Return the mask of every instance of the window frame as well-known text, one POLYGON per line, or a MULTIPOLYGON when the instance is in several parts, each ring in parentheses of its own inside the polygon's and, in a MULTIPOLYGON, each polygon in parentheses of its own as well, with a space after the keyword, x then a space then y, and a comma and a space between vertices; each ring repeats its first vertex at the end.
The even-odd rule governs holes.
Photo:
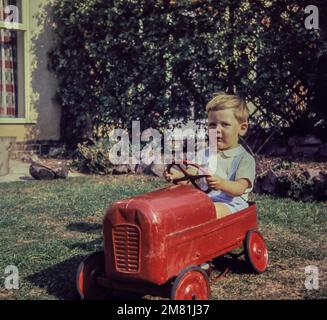
POLYGON ((29 50, 30 40, 29 11, 29 0, 22 0, 22 19, 21 23, 10 23, 10 28, 8 22, 0 21, 0 28, 9 30, 22 31, 24 35, 24 88, 25 92, 24 93, 25 99, 24 103, 25 113, 24 111, 25 117, 18 118, 10 118, 0 117, 0 124, 27 124, 31 123, 32 124, 36 122, 31 120, 30 99, 30 89, 29 85, 30 73, 30 68, 29 64, 30 58, 29 50))

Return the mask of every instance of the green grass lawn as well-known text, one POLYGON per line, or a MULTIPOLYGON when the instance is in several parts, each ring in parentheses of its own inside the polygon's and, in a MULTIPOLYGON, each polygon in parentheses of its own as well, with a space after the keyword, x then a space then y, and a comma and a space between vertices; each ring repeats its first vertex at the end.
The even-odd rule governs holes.
MULTIPOLYGON (((71 178, 66 180, 46 181, 30 181, 0 184, 0 299, 78 299, 75 287, 75 274, 78 265, 85 256, 102 248, 102 220, 104 211, 112 201, 160 188, 168 184, 161 179, 143 176, 92 176, 85 178, 71 178), (4 289, 5 268, 8 264, 18 266, 20 278, 20 287, 17 291, 4 289)), ((256 195, 252 198, 257 203, 260 228, 266 239, 270 257, 269 269, 260 276, 249 273, 243 261, 233 261, 227 258, 221 262, 230 268, 230 272, 219 282, 214 281, 216 270, 211 278, 212 299, 298 299, 327 298, 327 216, 326 203, 306 203, 273 197, 256 195), (304 285, 306 276, 304 268, 310 264, 319 267, 319 290, 307 290, 304 285)))

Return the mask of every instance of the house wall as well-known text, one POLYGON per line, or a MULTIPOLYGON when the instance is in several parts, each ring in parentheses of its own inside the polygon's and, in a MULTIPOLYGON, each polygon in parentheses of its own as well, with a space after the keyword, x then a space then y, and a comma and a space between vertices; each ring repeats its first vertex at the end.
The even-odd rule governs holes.
POLYGON ((56 89, 56 80, 55 75, 48 70, 48 52, 54 43, 54 34, 52 30, 53 24, 51 16, 52 7, 55 0, 34 0, 29 2, 29 19, 30 37, 28 42, 29 46, 28 48, 29 52, 27 64, 29 68, 29 77, 28 81, 29 101, 30 104, 29 117, 24 123, 14 123, 8 124, 0 123, 0 136, 16 136, 18 142, 25 143, 42 144, 48 141, 58 141, 60 138, 60 116, 61 118, 60 107, 53 100, 56 89))

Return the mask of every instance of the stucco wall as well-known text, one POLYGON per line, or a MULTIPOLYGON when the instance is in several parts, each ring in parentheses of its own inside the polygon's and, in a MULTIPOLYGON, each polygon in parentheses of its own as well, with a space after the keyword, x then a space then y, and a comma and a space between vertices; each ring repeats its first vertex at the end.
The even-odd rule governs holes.
POLYGON ((27 61, 30 69, 29 86, 30 93, 29 97, 30 101, 30 105, 31 123, 15 124, 0 124, 0 136, 12 135, 17 136, 17 141, 44 140, 56 140, 60 139, 60 108, 53 100, 56 89, 56 80, 54 74, 50 73, 47 68, 48 62, 47 54, 49 50, 53 45, 54 37, 52 30, 52 24, 51 17, 52 5, 56 0, 33 0, 29 2, 29 24, 30 28, 29 51, 29 61, 27 61))

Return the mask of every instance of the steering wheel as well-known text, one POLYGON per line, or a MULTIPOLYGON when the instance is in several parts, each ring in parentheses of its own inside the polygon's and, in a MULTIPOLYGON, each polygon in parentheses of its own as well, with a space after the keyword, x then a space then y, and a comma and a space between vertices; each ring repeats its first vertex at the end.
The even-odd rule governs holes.
POLYGON ((205 174, 193 174, 187 171, 191 168, 201 169, 201 168, 198 164, 189 162, 187 160, 183 160, 181 163, 177 163, 173 162, 173 163, 168 165, 167 168, 167 173, 171 175, 171 170, 172 168, 177 169, 183 174, 183 176, 179 178, 174 179, 171 181, 175 184, 182 181, 186 181, 191 182, 193 186, 202 191, 206 193, 208 193, 212 190, 209 186, 208 188, 204 190, 200 187, 199 180, 200 179, 205 177, 209 177, 211 175, 205 174))

